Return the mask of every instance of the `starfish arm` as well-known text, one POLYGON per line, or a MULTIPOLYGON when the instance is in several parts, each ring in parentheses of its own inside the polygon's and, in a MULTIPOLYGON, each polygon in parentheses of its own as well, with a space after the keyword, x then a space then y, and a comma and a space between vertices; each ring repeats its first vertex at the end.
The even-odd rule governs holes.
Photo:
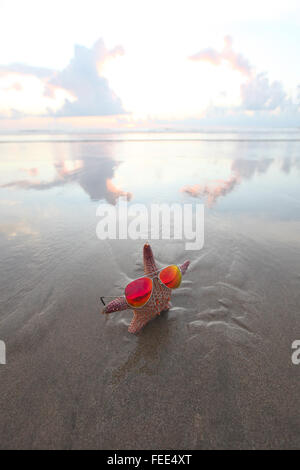
POLYGON ((158 270, 155 262, 152 250, 150 245, 149 244, 145 244, 144 246, 143 255, 144 267, 144 271, 145 275, 152 273, 158 270))
POLYGON ((120 296, 108 303, 105 307, 102 312, 103 314, 107 314, 118 311, 122 311, 130 308, 128 305, 124 296, 120 296))
POLYGON ((149 321, 157 315, 157 313, 155 312, 150 313, 146 311, 142 313, 143 312, 138 312, 138 313, 134 311, 134 314, 132 320, 128 329, 128 332, 135 334, 139 332, 149 321))
POLYGON ((180 269, 183 276, 186 272, 190 264, 190 261, 185 261, 180 267, 180 269))
POLYGON ((138 315, 134 314, 134 315, 131 322, 129 327, 128 328, 128 332, 133 334, 137 333, 141 329, 143 325, 142 326, 139 320, 138 315))

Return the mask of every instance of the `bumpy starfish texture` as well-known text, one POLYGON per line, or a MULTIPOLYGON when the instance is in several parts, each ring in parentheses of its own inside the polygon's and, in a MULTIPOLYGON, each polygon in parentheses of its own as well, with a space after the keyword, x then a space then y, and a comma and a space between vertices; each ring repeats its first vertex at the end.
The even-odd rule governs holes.
MULTIPOLYGON (((165 286, 155 277, 153 280, 153 289, 151 297, 145 306, 135 310, 128 305, 124 296, 118 297, 110 302, 104 309, 102 313, 107 314, 128 309, 133 309, 133 317, 130 325, 128 329, 129 333, 138 333, 150 320, 154 318, 162 312, 170 308, 170 299, 172 290, 165 286)), ((149 275, 154 272, 158 271, 154 258, 152 250, 149 244, 145 244, 143 251, 144 271, 145 275, 149 275)), ((183 276, 184 275, 190 263, 188 260, 179 267, 183 276)))

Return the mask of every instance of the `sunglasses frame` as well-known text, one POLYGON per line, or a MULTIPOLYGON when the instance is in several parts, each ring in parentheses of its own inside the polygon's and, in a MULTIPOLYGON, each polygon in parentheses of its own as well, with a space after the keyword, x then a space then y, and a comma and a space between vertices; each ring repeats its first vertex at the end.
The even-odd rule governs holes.
MULTIPOLYGON (((181 274, 181 278, 179 286, 176 288, 180 287, 182 280, 182 275, 180 267, 177 265, 168 265, 156 271, 154 271, 150 273, 135 279, 126 285, 124 289, 124 297, 126 302, 129 307, 134 309, 135 310, 141 309, 146 306, 146 305, 150 300, 152 296, 153 292, 153 281, 154 279, 158 279, 161 284, 165 287, 170 290, 170 291, 175 289, 170 288, 164 284, 161 280, 159 276, 160 272, 161 272, 165 269, 172 266, 176 266, 181 274), (137 280, 143 278, 150 278, 152 283, 152 287, 151 294, 148 300, 142 306, 138 307, 134 307, 128 303, 125 293, 125 291, 128 285, 137 280)), ((104 306, 106 305, 103 299, 106 298, 114 298, 116 297, 105 296, 101 296, 100 299, 104 306)))

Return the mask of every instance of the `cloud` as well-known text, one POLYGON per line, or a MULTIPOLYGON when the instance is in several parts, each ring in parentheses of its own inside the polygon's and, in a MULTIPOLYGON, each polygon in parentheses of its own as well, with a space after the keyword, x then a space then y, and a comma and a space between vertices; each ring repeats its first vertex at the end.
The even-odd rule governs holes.
MULTIPOLYGON (((103 65, 106 61, 117 57, 124 54, 124 50, 121 46, 117 46, 109 51, 101 38, 90 48, 79 45, 75 45, 74 50, 74 55, 70 62, 64 69, 60 71, 41 67, 37 67, 21 63, 17 63, 5 66, 0 66, 0 78, 10 75, 14 75, 14 90, 22 93, 22 77, 27 76, 38 78, 42 84, 44 92, 40 100, 42 105, 48 99, 46 108, 39 113, 44 116, 104 116, 124 114, 125 112, 120 99, 111 89, 108 81, 102 74, 103 65), (64 99, 60 98, 61 103, 59 108, 56 101, 56 95, 59 90, 64 99), (51 108, 51 100, 53 105, 51 108), (50 98, 50 105, 48 102, 50 98)), ((16 117, 23 116, 22 110, 11 107, 8 112, 3 113, 5 116, 16 117)))
POLYGON ((241 85, 241 93, 242 107, 247 110, 274 110, 287 104, 287 96, 285 91, 284 91, 282 83, 278 81, 270 82, 266 74, 260 73, 241 85))
POLYGON ((236 126, 245 125, 255 126, 259 125, 270 126, 299 126, 300 120, 300 86, 298 86, 298 102, 293 101, 287 94, 282 83, 277 80, 271 82, 266 73, 258 73, 255 69, 243 55, 235 52, 233 49, 233 42, 230 36, 224 37, 224 46, 222 50, 218 51, 212 48, 207 48, 200 51, 196 54, 189 57, 190 60, 199 61, 205 61, 218 66, 224 61, 234 70, 238 70, 243 76, 243 81, 240 85, 240 102, 233 106, 225 106, 215 105, 212 100, 207 108, 203 113, 202 119, 198 119, 190 120, 191 124, 236 126))
POLYGON ((9 75, 7 74, 26 75, 30 75, 43 79, 51 77, 55 72, 55 70, 47 68, 33 66, 21 63, 12 63, 14 64, 6 65, 0 65, 0 76, 9 75))
POLYGON ((224 44, 223 48, 220 52, 212 48, 208 48, 200 50, 199 52, 189 57, 190 60, 195 61, 201 61, 208 62, 216 66, 221 65, 222 61, 226 62, 233 70, 236 70, 246 76, 250 76, 252 72, 252 68, 250 64, 246 58, 241 54, 234 51, 232 46, 233 42, 231 36, 224 36, 224 44))
POLYGON ((197 61, 201 61, 208 62, 214 65, 220 65, 222 60, 222 54, 212 48, 206 48, 204 49, 203 49, 197 53, 189 57, 190 60, 197 61))
POLYGON ((66 100, 64 106, 55 113, 57 116, 91 116, 121 114, 124 112, 121 101, 113 92, 110 88, 107 79, 99 75, 102 65, 108 60, 124 53, 122 47, 118 46, 111 50, 107 50, 102 39, 99 39, 91 49, 76 44, 74 51, 74 56, 68 66, 63 70, 55 75, 49 82, 46 90, 54 86, 69 91, 74 97, 75 101, 66 100))

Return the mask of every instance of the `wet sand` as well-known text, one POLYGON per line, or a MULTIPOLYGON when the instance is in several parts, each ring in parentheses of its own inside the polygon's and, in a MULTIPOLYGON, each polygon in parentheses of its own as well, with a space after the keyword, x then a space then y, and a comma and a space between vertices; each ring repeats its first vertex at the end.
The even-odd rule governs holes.
POLYGON ((300 218, 296 211, 300 202, 288 202, 295 217, 276 217, 272 211, 272 191, 265 204, 250 211, 218 211, 216 206, 206 209, 205 242, 203 250, 186 252, 182 242, 157 240, 150 243, 159 266, 191 260, 191 265, 180 288, 172 297, 172 309, 150 323, 136 336, 127 332, 131 317, 129 310, 104 317, 100 312, 99 296, 118 294, 126 283, 142 273, 142 241, 99 241, 95 236, 95 206, 75 200, 70 211, 56 214, 56 206, 66 202, 69 193, 59 189, 49 204, 44 201, 42 192, 22 188, 22 197, 39 198, 39 208, 30 199, 30 214, 39 215, 39 235, 23 234, 7 237, 8 225, 16 223, 6 214, 6 231, 1 239, 1 298, 0 337, 7 344, 7 365, 0 365, 0 449, 292 449, 300 447, 300 406, 299 389, 300 367, 291 363, 291 343, 300 337, 300 218))

